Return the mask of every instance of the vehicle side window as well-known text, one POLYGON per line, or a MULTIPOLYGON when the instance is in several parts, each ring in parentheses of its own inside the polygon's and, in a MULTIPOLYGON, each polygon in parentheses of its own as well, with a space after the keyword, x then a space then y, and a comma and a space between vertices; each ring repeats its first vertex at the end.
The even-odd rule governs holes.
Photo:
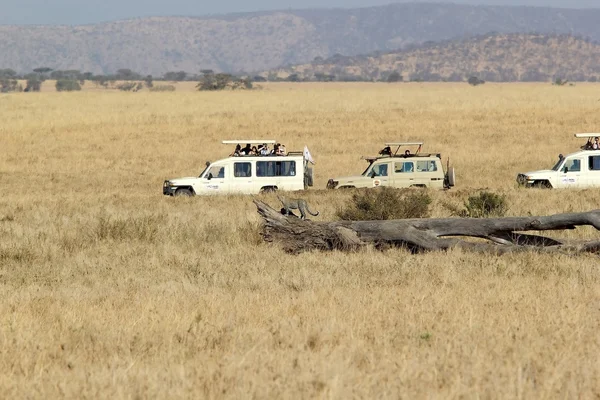
POLYGON ((256 166, 256 176, 259 177, 287 176, 296 176, 296 161, 257 161, 256 166))
POLYGON ((423 160, 421 161, 417 161, 416 164, 416 168, 417 172, 433 172, 437 171, 437 166, 435 161, 431 160, 427 161, 423 160))
POLYGON ((414 166, 413 162, 398 162, 394 163, 394 169, 395 173, 409 173, 414 172, 414 166))
POLYGON ((579 159, 570 159, 565 162, 564 168, 566 168, 568 173, 569 172, 580 172, 581 168, 580 161, 579 159))
POLYGON ((388 164, 380 164, 375 166, 374 165, 373 171, 374 171, 376 176, 384 176, 382 177, 388 176, 388 164))
POLYGON ((215 166, 211 166, 206 176, 207 177, 212 174, 212 178, 225 178, 225 168, 224 166, 220 166, 214 165, 215 166))
POLYGON ((590 171, 600 171, 600 156, 590 156, 589 158, 589 162, 588 167, 590 171))
POLYGON ((251 177, 252 175, 252 167, 250 162, 235 162, 234 165, 234 177, 251 177))

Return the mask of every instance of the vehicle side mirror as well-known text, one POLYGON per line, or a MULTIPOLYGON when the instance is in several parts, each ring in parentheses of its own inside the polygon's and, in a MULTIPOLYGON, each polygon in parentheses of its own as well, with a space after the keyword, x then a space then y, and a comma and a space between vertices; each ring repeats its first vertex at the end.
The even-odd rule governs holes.
POLYGON ((565 166, 563 169, 563 172, 566 173, 568 172, 568 167, 565 166))
POLYGON ((211 180, 213 177, 212 173, 209 173, 207 177, 207 180, 211 180))
POLYGON ((370 178, 374 178, 376 175, 375 171, 371 171, 371 173, 369 175, 370 178))

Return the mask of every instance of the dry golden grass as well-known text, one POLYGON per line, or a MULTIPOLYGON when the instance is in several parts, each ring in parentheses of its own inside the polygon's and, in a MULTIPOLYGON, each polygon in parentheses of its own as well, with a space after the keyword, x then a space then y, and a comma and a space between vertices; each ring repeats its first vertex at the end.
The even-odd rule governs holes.
MULTIPOLYGON (((161 196, 162 179, 198 174, 205 160, 219 158, 231 151, 218 143, 224 138, 273 137, 298 150, 307 143, 316 160, 316 188, 303 195, 326 221, 349 197, 349 193, 322 191, 329 177, 362 171, 361 154, 374 154, 385 140, 424 139, 425 149, 449 156, 457 171, 457 188, 434 194, 433 216, 449 215, 442 203, 459 204, 480 187, 507 194, 512 216, 597 209, 600 190, 554 191, 516 189, 516 172, 552 165, 558 153, 577 149, 572 132, 593 131, 600 127, 599 86, 495 85, 473 88, 465 84, 345 85, 265 85, 261 91, 217 93, 178 92, 172 93, 52 93, 0 95, 0 181, 0 389, 6 398, 243 398, 290 397, 315 398, 598 398, 600 394, 600 275, 598 257, 526 254, 492 257, 454 251, 413 256, 404 251, 285 255, 278 247, 262 243, 257 235, 258 219, 250 197, 174 199, 161 196)), ((558 234, 573 239, 599 237, 591 228, 558 234)))

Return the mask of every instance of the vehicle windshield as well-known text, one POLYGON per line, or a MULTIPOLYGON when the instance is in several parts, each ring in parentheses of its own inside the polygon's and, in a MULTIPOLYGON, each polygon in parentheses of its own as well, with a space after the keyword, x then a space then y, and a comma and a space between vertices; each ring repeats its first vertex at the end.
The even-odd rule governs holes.
POLYGON ((553 171, 558 171, 564 160, 564 158, 559 158, 559 160, 557 162, 552 168, 553 171))
POLYGON ((202 172, 201 172, 199 176, 200 178, 203 177, 203 176, 210 167, 211 163, 207 161, 206 164, 206 165, 202 172))
POLYGON ((368 166, 361 175, 363 176, 367 176, 370 171, 372 166, 373 166, 373 162, 371 161, 368 166))

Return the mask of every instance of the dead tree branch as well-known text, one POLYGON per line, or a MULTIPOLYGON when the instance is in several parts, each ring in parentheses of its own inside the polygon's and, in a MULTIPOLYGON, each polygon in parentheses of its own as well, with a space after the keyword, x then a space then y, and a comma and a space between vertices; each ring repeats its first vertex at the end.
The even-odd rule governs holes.
POLYGON ((407 248, 414 252, 442 250, 458 247, 473 251, 500 254, 522 251, 564 252, 575 253, 579 252, 600 253, 600 241, 589 242, 578 245, 571 245, 555 239, 521 232, 575 229, 578 226, 591 226, 600 231, 600 210, 578 213, 572 213, 531 217, 412 219, 377 221, 351 221, 317 222, 285 216, 261 201, 253 200, 264 222, 262 234, 265 241, 280 243, 286 252, 295 253, 312 250, 354 250, 368 244, 384 247, 394 246, 407 248), (488 242, 472 242, 463 240, 467 237, 484 239, 488 242))

